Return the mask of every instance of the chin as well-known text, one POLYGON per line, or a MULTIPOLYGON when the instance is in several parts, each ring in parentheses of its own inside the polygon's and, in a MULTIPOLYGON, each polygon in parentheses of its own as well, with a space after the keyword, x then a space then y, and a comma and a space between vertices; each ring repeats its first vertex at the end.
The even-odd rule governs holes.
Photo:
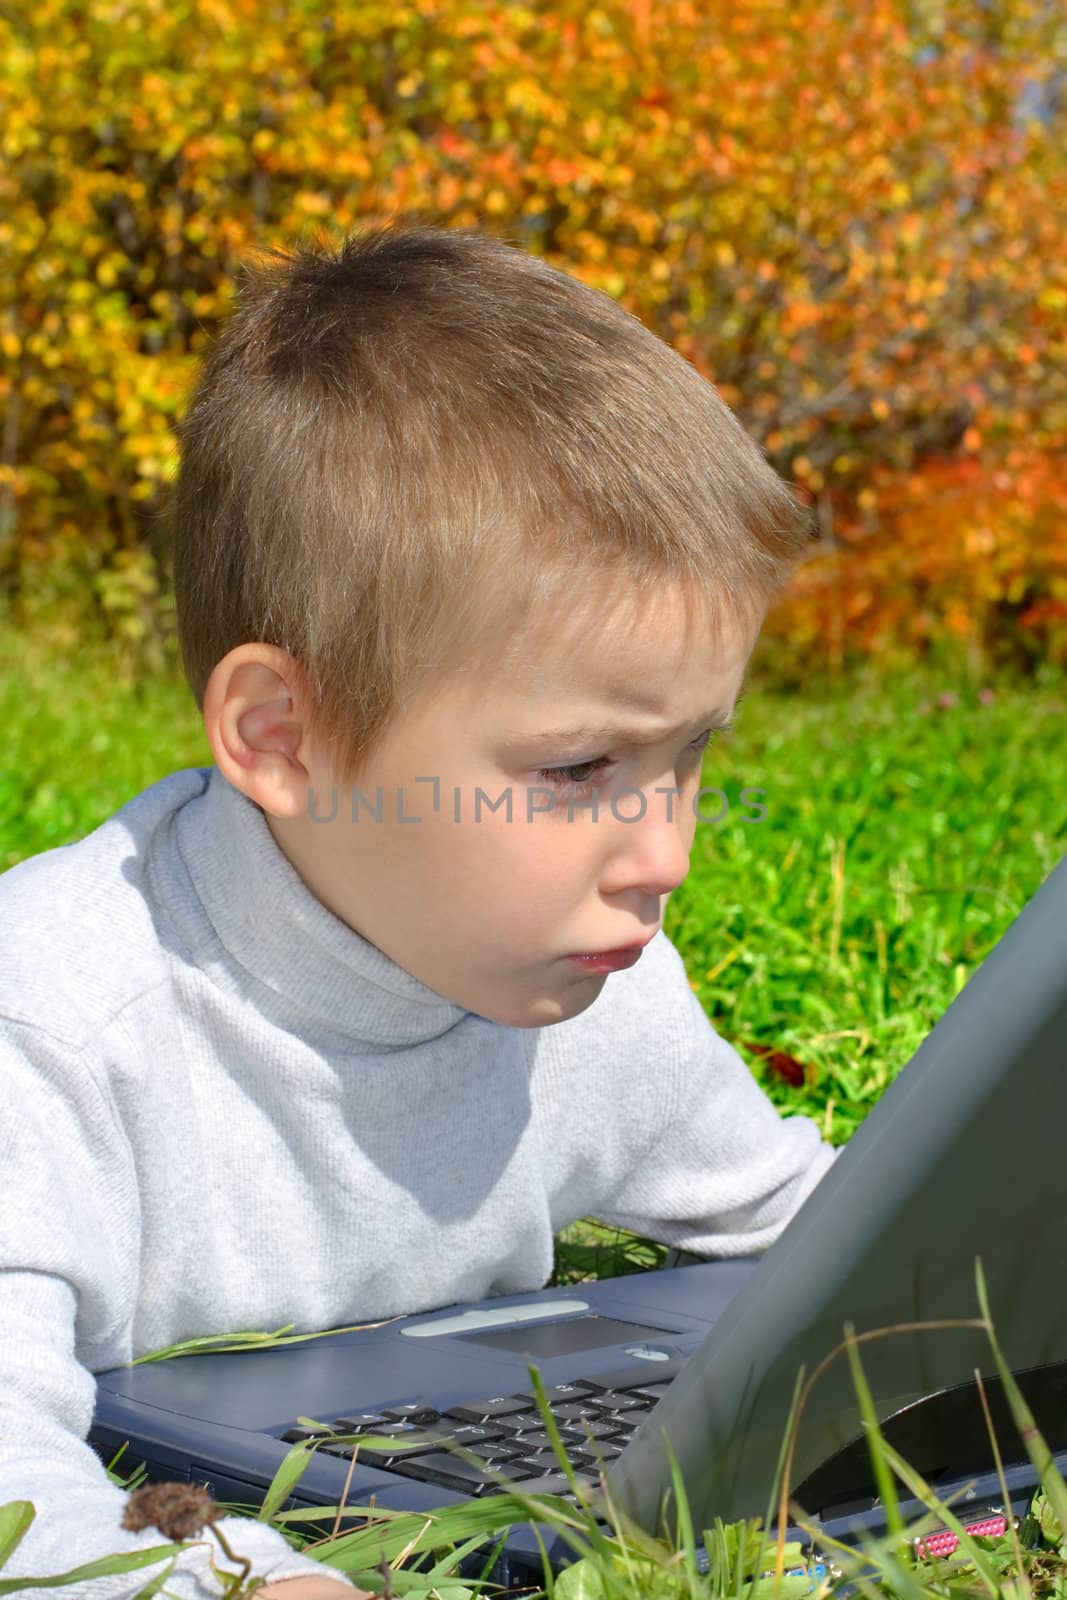
POLYGON ((526 1026, 548 1026, 573 1019, 588 1010, 598 999, 603 989, 604 981, 609 974, 597 974, 595 989, 592 979, 587 979, 580 992, 576 987, 564 999, 553 998, 545 1000, 539 1009, 545 1013, 526 1026))
POLYGON ((575 988, 564 997, 547 996, 542 999, 531 1001, 521 1014, 505 1013, 490 1015, 486 1012, 480 1012, 486 1019, 508 1027, 519 1029, 536 1029, 568 1021, 586 1011, 598 998, 603 986, 603 980, 608 974, 597 975, 598 981, 595 991, 589 978, 581 994, 575 988))

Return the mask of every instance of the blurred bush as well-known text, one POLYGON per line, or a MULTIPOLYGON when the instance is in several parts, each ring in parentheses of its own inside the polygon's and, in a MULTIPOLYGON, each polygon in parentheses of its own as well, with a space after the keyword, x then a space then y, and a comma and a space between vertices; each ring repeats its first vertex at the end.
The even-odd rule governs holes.
POLYGON ((17 623, 63 618, 70 636, 108 639, 153 664, 174 648, 164 509, 177 458, 172 425, 187 401, 203 346, 230 308, 241 259, 314 228, 333 236, 404 212, 441 225, 485 227, 613 295, 712 379, 775 466, 815 506, 824 539, 769 626, 795 658, 926 649, 945 637, 1028 662, 1044 654, 1067 660, 1067 533, 1064 520, 1067 26, 1061 8, 1042 0, 724 0, 550 0, 276 0, 8 0, 0 16, 0 604, 17 623))

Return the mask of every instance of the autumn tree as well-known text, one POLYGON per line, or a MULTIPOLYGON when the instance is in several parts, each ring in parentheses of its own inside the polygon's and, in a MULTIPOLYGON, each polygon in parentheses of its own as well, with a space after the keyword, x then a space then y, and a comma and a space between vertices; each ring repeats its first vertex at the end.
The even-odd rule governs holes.
POLYGON ((156 648, 171 630, 164 508, 177 454, 172 426, 187 400, 201 350, 230 306, 239 261, 314 226, 333 234, 406 212, 437 224, 487 228, 612 294, 714 381, 776 467, 813 503, 825 544, 772 622, 784 640, 843 659, 854 649, 913 648, 946 632, 987 644, 1028 629, 1035 652, 1067 653, 1067 562, 1062 469, 1067 419, 1064 83, 1067 26, 1049 0, 705 0, 554 0, 549 4, 478 0, 41 0, 0 14, 0 406, 0 589, 17 621, 66 605, 79 625, 156 648))

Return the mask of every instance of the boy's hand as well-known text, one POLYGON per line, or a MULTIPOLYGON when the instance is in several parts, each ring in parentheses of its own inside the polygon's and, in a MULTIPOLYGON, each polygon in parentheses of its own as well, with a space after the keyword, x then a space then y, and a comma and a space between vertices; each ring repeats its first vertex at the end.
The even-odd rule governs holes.
POLYGON ((341 1600, 342 1595, 348 1595, 351 1600, 377 1600, 376 1596, 345 1584, 340 1580, 310 1575, 281 1580, 256 1591, 256 1600, 341 1600))

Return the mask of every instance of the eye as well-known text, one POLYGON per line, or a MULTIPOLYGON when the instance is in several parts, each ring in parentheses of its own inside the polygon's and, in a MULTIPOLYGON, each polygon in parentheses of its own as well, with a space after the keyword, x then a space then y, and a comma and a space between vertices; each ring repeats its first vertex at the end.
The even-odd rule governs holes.
POLYGON ((568 767, 551 767, 537 770, 537 776, 550 785, 561 787, 572 785, 579 789, 591 788, 593 776, 614 764, 604 757, 591 761, 568 767))
MULTIPOLYGON (((610 759, 602 757, 590 761, 569 766, 549 767, 537 770, 537 776, 549 785, 561 788, 572 786, 579 791, 590 790, 594 787, 594 778, 615 765, 610 759)), ((710 741, 714 730, 708 729, 686 747, 697 754, 702 753, 710 741)))

